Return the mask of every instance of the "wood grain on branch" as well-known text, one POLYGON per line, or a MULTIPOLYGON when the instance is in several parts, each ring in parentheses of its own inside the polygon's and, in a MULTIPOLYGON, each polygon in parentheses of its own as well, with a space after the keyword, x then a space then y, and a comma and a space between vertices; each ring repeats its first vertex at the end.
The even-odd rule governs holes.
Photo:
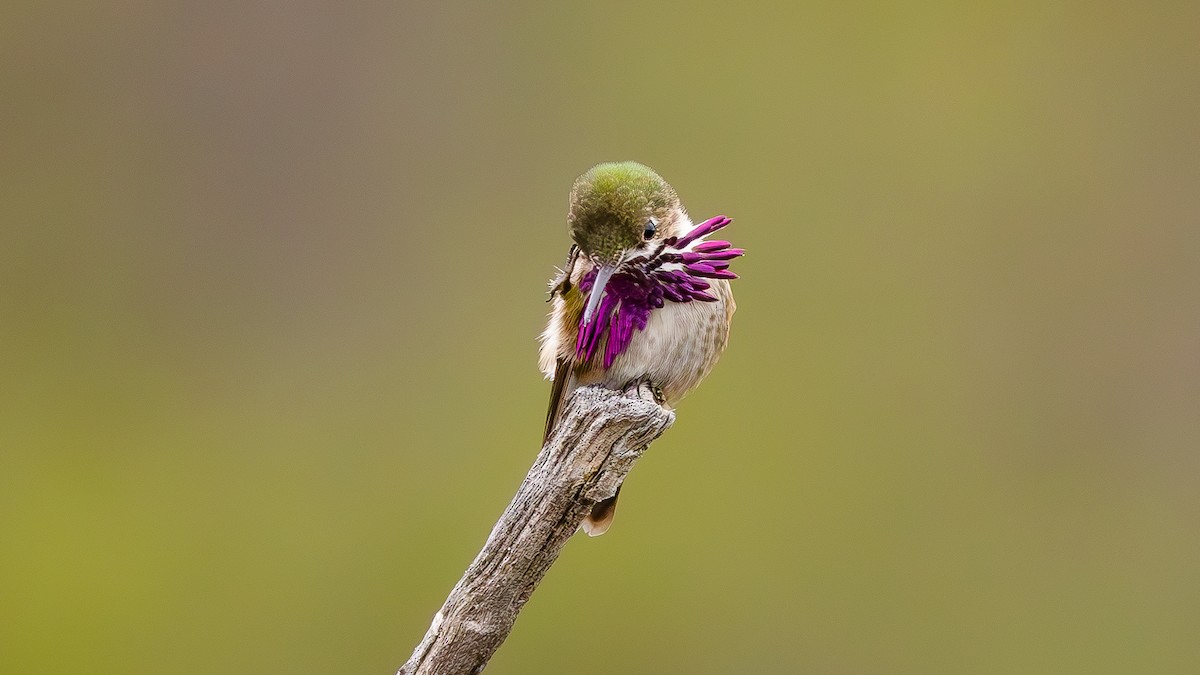
POLYGON ((429 630, 397 675, 454 675, 480 672, 511 630, 517 615, 594 503, 613 495, 645 448, 672 424, 675 416, 652 401, 594 386, 578 389, 568 403, 552 436, 545 444, 508 507, 499 518, 485 544, 435 616, 429 630))

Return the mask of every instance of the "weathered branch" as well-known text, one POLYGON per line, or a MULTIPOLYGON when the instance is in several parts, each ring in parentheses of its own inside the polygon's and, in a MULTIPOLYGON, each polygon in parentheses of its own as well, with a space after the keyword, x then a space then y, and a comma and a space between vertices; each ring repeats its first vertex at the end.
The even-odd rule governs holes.
POLYGON ((568 403, 555 432, 542 449, 512 501, 496 523, 486 543, 435 616, 429 630, 397 675, 452 675, 480 672, 511 630, 517 615, 594 503, 613 495, 645 448, 673 423, 674 415, 653 402, 597 387, 579 388, 568 403))

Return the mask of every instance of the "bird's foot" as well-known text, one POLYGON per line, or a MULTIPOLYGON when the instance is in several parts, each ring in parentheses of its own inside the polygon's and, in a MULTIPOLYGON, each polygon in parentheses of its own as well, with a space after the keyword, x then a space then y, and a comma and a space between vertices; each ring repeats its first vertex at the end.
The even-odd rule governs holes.
POLYGON ((666 401, 665 394, 659 386, 650 382, 644 378, 640 378, 628 382, 623 389, 623 393, 628 396, 654 402, 659 405, 663 405, 666 401))
POLYGON ((573 286, 571 281, 571 277, 576 259, 579 252, 578 246, 573 245, 569 251, 568 258, 565 267, 559 271, 555 278, 551 281, 549 295, 547 302, 552 301, 555 297, 564 296, 570 291, 573 286))

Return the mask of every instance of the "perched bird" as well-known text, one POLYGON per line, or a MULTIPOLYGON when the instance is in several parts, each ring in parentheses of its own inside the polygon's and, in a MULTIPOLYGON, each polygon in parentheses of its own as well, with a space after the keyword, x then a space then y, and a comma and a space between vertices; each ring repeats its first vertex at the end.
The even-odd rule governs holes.
MULTIPOLYGON (((548 440, 566 401, 578 386, 597 384, 616 390, 648 389, 659 403, 671 409, 709 373, 725 347, 735 305, 728 281, 737 277, 728 270, 729 262, 745 252, 724 241, 705 241, 705 237, 732 222, 722 215, 693 226, 674 189, 652 169, 635 162, 601 163, 577 178, 570 193, 567 221, 572 242, 565 267, 550 283, 552 307, 547 326, 541 336, 540 369, 553 382, 545 430, 548 440)), ((612 523, 617 495, 597 504, 581 526, 590 537, 603 534, 612 523)))

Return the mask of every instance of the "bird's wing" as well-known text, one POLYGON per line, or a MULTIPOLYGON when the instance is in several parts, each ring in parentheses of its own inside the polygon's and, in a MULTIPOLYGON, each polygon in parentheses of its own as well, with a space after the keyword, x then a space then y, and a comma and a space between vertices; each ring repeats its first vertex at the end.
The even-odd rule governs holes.
POLYGON ((546 420, 543 443, 548 441, 554 429, 566 400, 575 387, 573 386, 568 387, 568 382, 575 379, 572 372, 574 360, 560 357, 557 363, 552 385, 546 420))
MULTIPOLYGON (((573 355, 565 357, 560 355, 557 359, 548 408, 546 418, 543 443, 549 440, 567 399, 575 388, 573 369, 575 364, 573 355)), ((578 258, 579 248, 573 244, 569 251, 566 263, 558 282, 552 290, 552 294, 564 295, 571 290, 573 273, 578 258)))
MULTIPOLYGON (((556 363, 546 420, 543 443, 547 442, 554 431, 566 402, 579 384, 575 372, 576 360, 573 348, 566 356, 559 355, 556 363)), ((594 537, 604 534, 611 526, 615 513, 616 501, 620 491, 620 485, 613 496, 596 503, 580 525, 581 529, 589 536, 594 537)), ((551 291, 552 295, 559 294, 564 296, 572 290, 572 279, 578 256, 578 248, 573 246, 568 256, 564 271, 551 291)), ((567 311, 564 304, 563 311, 567 313, 563 320, 578 320, 577 315, 567 311)), ((573 339, 570 346, 574 346, 573 339)))

